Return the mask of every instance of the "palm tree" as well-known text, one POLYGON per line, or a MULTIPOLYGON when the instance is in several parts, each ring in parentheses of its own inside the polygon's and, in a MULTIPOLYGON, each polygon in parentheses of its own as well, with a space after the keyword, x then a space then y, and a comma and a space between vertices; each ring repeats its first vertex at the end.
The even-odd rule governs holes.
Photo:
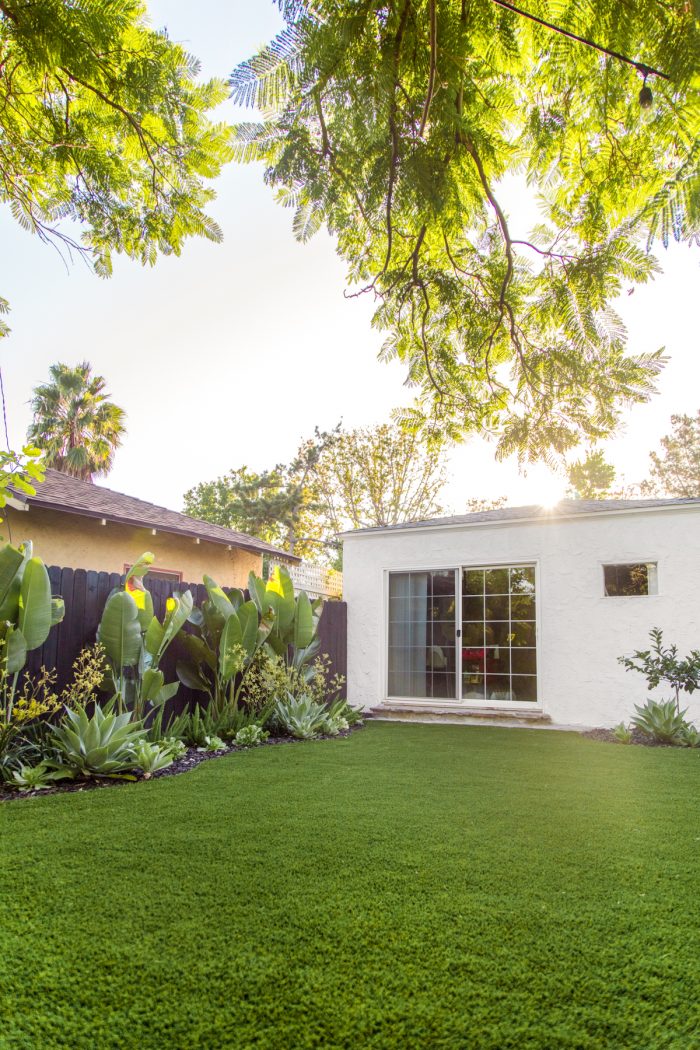
POLYGON ((44 451, 47 466, 91 483, 95 476, 106 476, 112 468, 115 451, 121 444, 126 431, 124 424, 125 414, 122 409, 108 400, 109 394, 105 392, 106 381, 102 376, 92 376, 92 367, 89 362, 84 362, 73 368, 61 363, 50 366, 50 382, 34 389, 31 403, 34 417, 26 436, 30 443, 44 451))

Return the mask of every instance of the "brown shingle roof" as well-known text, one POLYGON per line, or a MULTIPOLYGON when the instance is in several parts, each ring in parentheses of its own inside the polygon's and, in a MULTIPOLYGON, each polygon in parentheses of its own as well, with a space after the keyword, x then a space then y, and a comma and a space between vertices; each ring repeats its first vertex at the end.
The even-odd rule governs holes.
POLYGON ((229 545, 262 554, 272 554, 287 561, 300 562, 299 558, 291 555, 277 547, 238 531, 196 519, 184 514, 126 495, 96 484, 82 481, 52 469, 47 469, 45 481, 37 486, 36 495, 31 497, 17 496, 34 506, 140 527, 155 528, 161 531, 192 537, 222 545, 229 545))

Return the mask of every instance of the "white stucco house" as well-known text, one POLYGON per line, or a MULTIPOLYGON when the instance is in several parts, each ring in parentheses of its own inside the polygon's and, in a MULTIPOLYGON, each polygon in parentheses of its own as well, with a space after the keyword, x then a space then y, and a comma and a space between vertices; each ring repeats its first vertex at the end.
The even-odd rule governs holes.
MULTIPOLYGON (((700 645, 700 499, 624 501, 566 500, 549 510, 536 506, 512 508, 344 533, 344 596, 348 605, 348 698, 353 704, 387 713, 439 713, 466 718, 491 714, 568 725, 609 727, 629 718, 635 705, 648 698, 644 676, 625 671, 617 657, 647 647, 649 629, 660 626, 666 643, 676 642, 682 655, 700 645)), ((700 696, 696 692, 688 702, 689 717, 700 721, 700 696)))

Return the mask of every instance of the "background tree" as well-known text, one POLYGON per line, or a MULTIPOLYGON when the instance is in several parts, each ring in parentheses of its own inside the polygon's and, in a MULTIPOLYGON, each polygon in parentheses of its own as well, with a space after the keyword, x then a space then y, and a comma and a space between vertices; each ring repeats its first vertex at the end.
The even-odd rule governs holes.
POLYGON ((671 415, 672 433, 661 439, 661 453, 651 452, 650 457, 651 465, 649 478, 641 484, 642 494, 646 496, 662 496, 684 498, 700 497, 700 410, 695 417, 688 415, 671 415))
POLYGON ((229 128, 209 121, 206 114, 226 97, 225 86, 218 80, 197 84, 198 63, 164 33, 149 28, 142 0, 43 0, 39 3, 20 0, 0 0, 0 200, 8 205, 19 224, 45 241, 56 241, 87 256, 101 275, 110 274, 112 252, 121 252, 152 265, 158 252, 179 253, 186 238, 194 234, 220 241, 221 231, 203 210, 214 194, 206 184, 231 156, 229 128), (79 242, 64 221, 71 220, 83 226, 79 242))
POLYGON ((295 206, 294 232, 304 241, 325 223, 335 237, 352 285, 380 299, 374 322, 389 333, 381 357, 402 359, 420 403, 406 413, 413 425, 436 425, 451 437, 475 429, 499 434, 498 454, 536 459, 598 440, 614 431, 622 405, 648 400, 663 362, 661 351, 629 355, 623 325, 611 307, 624 285, 649 280, 658 264, 643 248, 655 239, 695 239, 700 231, 699 122, 697 57, 700 40, 693 4, 681 1, 620 4, 605 0, 528 0, 526 12, 503 0, 388 0, 380 5, 349 0, 278 0, 288 26, 273 42, 235 70, 230 80, 233 100, 262 109, 264 119, 237 127, 237 158, 262 163, 283 204, 295 206), (528 235, 508 215, 502 187, 514 173, 539 193, 543 222, 528 235))
POLYGON ((428 518, 442 513, 439 496, 446 480, 445 464, 440 447, 429 447, 421 436, 407 432, 395 424, 382 424, 341 433, 323 452, 316 471, 320 498, 328 523, 328 531, 332 534, 351 528, 393 525, 403 522, 428 518))
POLYGON ((184 512, 194 517, 239 530, 281 547, 293 554, 309 559, 323 558, 326 541, 322 504, 316 476, 317 465, 324 452, 336 439, 338 429, 325 433, 316 428, 313 437, 303 442, 290 464, 278 464, 271 470, 255 473, 244 466, 230 471, 214 481, 201 483, 184 494, 184 512))
POLYGON ((567 477, 570 484, 566 495, 571 498, 582 499, 598 499, 613 498, 612 488, 616 477, 616 469, 606 461, 602 450, 588 452, 584 459, 578 460, 567 467, 567 477))
POLYGON ((492 498, 472 498, 467 500, 467 509, 468 513, 476 513, 499 509, 507 505, 508 498, 505 494, 501 496, 492 498))
POLYGON ((126 430, 124 424, 125 412, 109 400, 104 377, 92 375, 92 367, 87 361, 73 367, 60 363, 51 366, 49 383, 36 387, 31 402, 34 418, 27 432, 27 440, 43 452, 45 465, 85 481, 92 482, 95 476, 106 476, 112 468, 116 449, 120 446, 126 430))

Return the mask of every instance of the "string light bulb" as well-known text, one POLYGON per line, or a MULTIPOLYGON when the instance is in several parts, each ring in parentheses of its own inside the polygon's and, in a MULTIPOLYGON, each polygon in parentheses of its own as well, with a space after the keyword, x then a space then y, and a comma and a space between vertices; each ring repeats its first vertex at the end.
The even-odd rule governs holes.
POLYGON ((639 104, 644 109, 649 109, 653 103, 653 94, 651 89, 647 84, 648 71, 644 68, 643 73, 643 85, 639 93, 639 104))

